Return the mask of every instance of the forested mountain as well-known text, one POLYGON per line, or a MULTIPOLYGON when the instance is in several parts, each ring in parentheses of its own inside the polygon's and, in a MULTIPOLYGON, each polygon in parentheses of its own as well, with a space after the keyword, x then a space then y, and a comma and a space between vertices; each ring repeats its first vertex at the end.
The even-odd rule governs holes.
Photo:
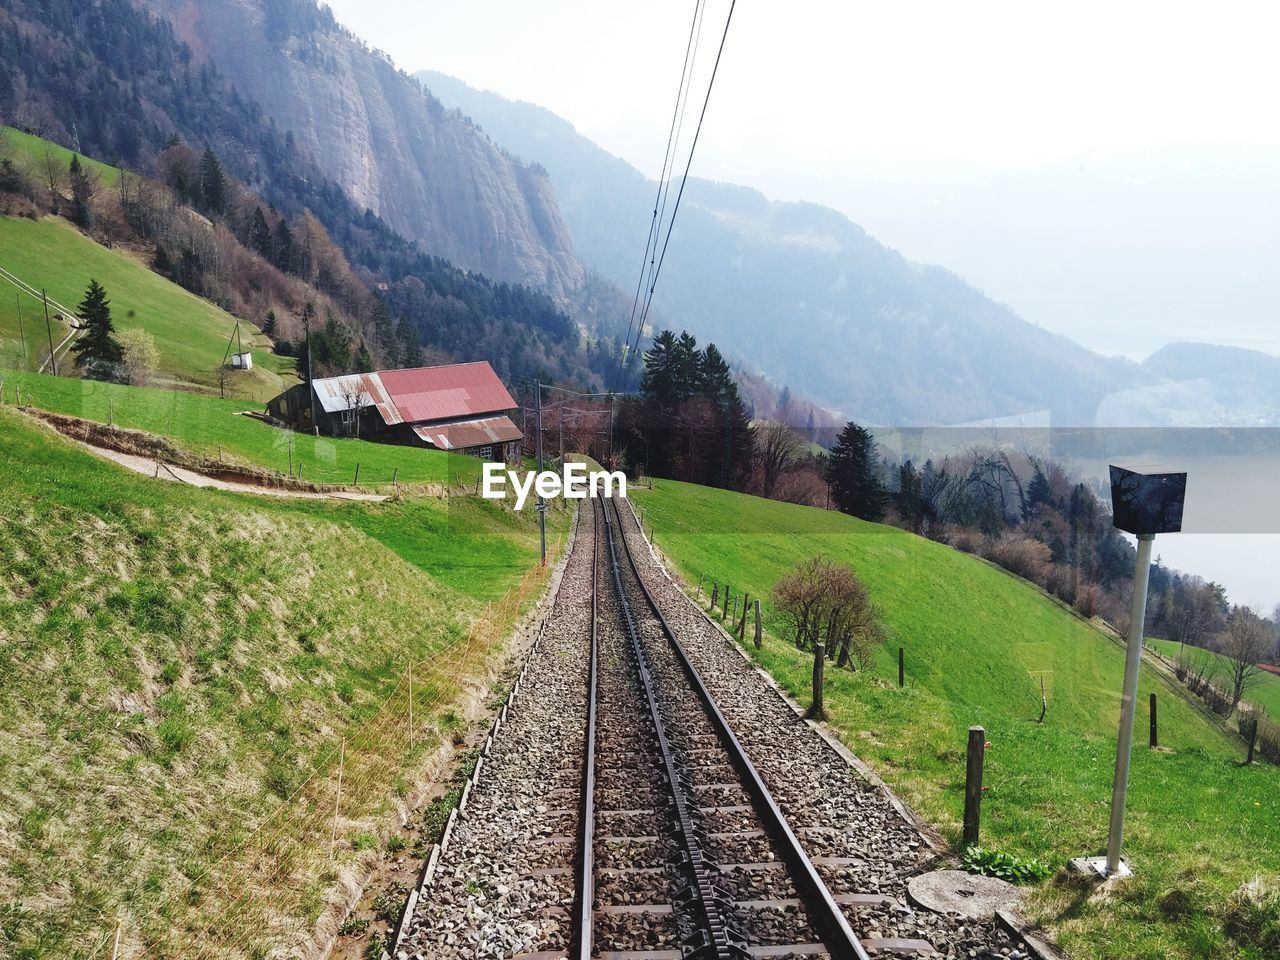
MULTIPOLYGON (((1132 363, 1104 358, 1027 322, 944 269, 914 263, 879 243, 836 211, 810 204, 772 202, 752 189, 690 180, 656 304, 699 337, 713 339, 731 356, 748 358, 781 384, 801 385, 809 395, 864 421, 904 424, 951 423, 1051 409, 1058 423, 1091 423, 1100 400, 1114 391, 1159 381, 1132 363)), ((569 123, 542 108, 471 89, 461 82, 433 72, 417 75, 437 97, 466 114, 509 150, 548 168, 580 258, 616 283, 634 285, 643 234, 650 218, 655 187, 641 173, 578 134, 569 123)))
MULTIPOLYGON (((591 333, 609 334, 611 290, 587 281, 574 293, 584 305, 580 316, 570 317, 541 281, 536 289, 491 279, 460 268, 429 245, 419 246, 353 199, 314 162, 308 150, 214 64, 200 58, 176 36, 172 27, 129 0, 104 0, 88 5, 72 0, 4 0, 0 5, 0 119, 90 155, 156 176, 240 237, 251 239, 253 207, 214 210, 188 174, 168 163, 176 145, 214 153, 226 171, 272 204, 266 220, 276 226, 286 217, 295 225, 309 212, 340 247, 360 282, 378 295, 360 301, 368 315, 353 319, 357 328, 379 327, 381 332, 367 344, 377 360, 401 357, 400 344, 416 340, 455 360, 488 359, 508 378, 540 376, 594 382, 612 361, 605 347, 582 347, 575 319, 591 333)), ((331 21, 311 2, 245 7, 298 14, 294 19, 269 19, 258 27, 294 36, 307 29, 335 31, 331 21)), ((311 278, 322 292, 342 297, 336 278, 322 272, 311 278)), ((481 135, 455 117, 450 123, 496 151, 481 135)), ((194 250, 168 249, 165 254, 177 263, 194 250)))

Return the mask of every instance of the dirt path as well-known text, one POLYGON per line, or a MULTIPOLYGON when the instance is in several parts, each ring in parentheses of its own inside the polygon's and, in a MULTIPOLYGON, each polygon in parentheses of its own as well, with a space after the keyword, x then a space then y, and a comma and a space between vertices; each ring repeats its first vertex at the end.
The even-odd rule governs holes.
POLYGON ((136 473, 202 488, 208 488, 260 495, 318 500, 333 499, 367 502, 377 502, 387 500, 387 496, 376 494, 344 491, 322 492, 298 491, 218 479, 178 466, 161 463, 158 468, 155 460, 102 447, 76 440, 82 446, 93 454, 122 466, 136 473))

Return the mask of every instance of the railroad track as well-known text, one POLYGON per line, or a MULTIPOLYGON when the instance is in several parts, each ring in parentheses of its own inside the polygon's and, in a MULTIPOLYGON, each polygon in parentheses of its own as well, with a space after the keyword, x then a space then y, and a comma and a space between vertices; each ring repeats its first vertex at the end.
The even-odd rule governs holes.
POLYGON ((528 667, 526 682, 485 752, 484 774, 436 867, 429 871, 390 954, 394 960, 484 958, 535 960, 741 960, 752 958, 906 956, 1025 957, 995 926, 913 910, 905 903, 906 878, 929 867, 935 856, 881 792, 855 775, 715 633, 707 619, 661 574, 628 507, 601 500, 583 510, 545 641, 528 667))
POLYGON ((868 956, 646 586, 611 500, 596 505, 604 532, 600 548, 614 592, 605 599, 605 622, 598 627, 593 658, 600 663, 594 714, 601 715, 598 742, 585 763, 583 834, 594 843, 582 843, 575 958, 627 956, 636 960, 744 960, 755 955, 775 957, 827 955, 838 960, 864 960, 868 956))

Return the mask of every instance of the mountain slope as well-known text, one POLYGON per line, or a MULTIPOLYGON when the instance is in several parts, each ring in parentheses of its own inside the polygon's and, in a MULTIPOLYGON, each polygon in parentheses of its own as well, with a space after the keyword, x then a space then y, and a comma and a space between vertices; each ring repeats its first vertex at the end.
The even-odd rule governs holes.
POLYGON ((167 19, 199 60, 207 59, 235 81, 240 91, 257 101, 280 129, 290 131, 300 149, 359 204, 373 210, 401 234, 421 241, 434 254, 497 279, 530 284, 562 299, 583 279, 547 177, 504 153, 465 120, 448 112, 388 60, 336 25, 330 13, 305 0, 140 0, 147 8, 167 19))
MULTIPOLYGON (((144 330, 153 336, 159 353, 158 372, 168 381, 217 391, 218 368, 237 324, 236 318, 153 272, 135 256, 94 243, 64 220, 48 217, 38 221, 0 216, 0 266, 72 309, 80 302, 91 279, 97 279, 107 290, 117 331, 144 330)), ((35 366, 35 358, 47 355, 41 302, 32 296, 15 297, 7 284, 0 319, 0 362, 16 367, 35 366), (15 324, 8 321, 20 301, 30 327, 25 329, 27 364, 16 354, 15 324)), ((242 343, 253 354, 253 370, 236 374, 233 381, 239 395, 265 401, 297 381, 292 372, 293 361, 273 354, 269 342, 250 324, 241 322, 242 343)), ((71 358, 61 352, 58 359, 64 374, 71 366, 71 358)))
MULTIPOLYGON (((224 958, 304 956, 338 928, 351 890, 358 888, 443 739, 458 730, 466 698, 487 687, 515 613, 542 585, 532 518, 473 500, 413 497, 381 504, 343 504, 233 495, 138 477, 98 459, 4 406, 0 411, 0 749, 5 796, 0 818, 0 956, 33 960, 82 960, 109 955, 118 920, 123 922, 119 957, 224 958), (340 750, 346 778, 336 791, 340 750), (408 709, 410 689, 414 700, 412 743, 408 709), (403 683, 411 663, 416 684, 403 683)), ((547 521, 560 540, 568 513, 557 510, 547 521)))
MULTIPOLYGON (((1104 358, 1029 323, 943 269, 915 264, 878 242, 838 212, 817 205, 773 202, 752 189, 692 180, 688 186, 659 291, 657 306, 693 331, 762 366, 770 375, 854 416, 886 423, 948 423, 1050 409, 1060 423, 1091 423, 1100 399, 1116 390, 1157 380, 1132 364, 1104 358)), ((548 167, 579 255, 587 265, 628 289, 632 289, 655 188, 642 174, 577 133, 569 123, 542 108, 472 89, 437 72, 417 75, 444 102, 470 116, 508 149, 548 167)))

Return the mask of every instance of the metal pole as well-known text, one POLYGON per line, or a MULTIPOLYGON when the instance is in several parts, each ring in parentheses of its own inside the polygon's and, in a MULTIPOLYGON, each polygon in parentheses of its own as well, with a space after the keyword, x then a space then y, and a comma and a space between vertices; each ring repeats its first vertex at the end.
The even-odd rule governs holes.
POLYGON ((26 365, 28 358, 25 342, 25 334, 23 324, 21 297, 21 293, 16 293, 17 314, 24 367, 26 365))
POLYGON ((1120 869, 1127 791, 1140 664, 1144 633, 1149 571, 1154 538, 1154 534, 1140 534, 1138 538, 1137 554, 1126 656, 1111 813, 1106 866, 1106 875, 1113 875, 1120 869))
POLYGON ((610 414, 609 429, 608 452, 609 463, 612 467, 613 455, 613 445, 614 423, 616 412, 616 398, 612 393, 610 396, 610 414))
MULTIPOLYGON (((536 397, 535 401, 537 438, 536 443, 536 453, 538 474, 541 475, 543 468, 542 404, 541 397, 541 382, 536 380, 536 397)), ((545 517, 546 507, 544 499, 539 494, 537 505, 539 517, 539 526, 541 553, 541 565, 545 568, 547 561, 545 517)))
MULTIPOLYGON (((318 423, 315 408, 315 394, 312 369, 312 351, 310 337, 310 319, 306 318, 304 323, 305 331, 307 358, 307 381, 310 405, 311 419, 314 435, 319 436, 318 423)), ((304 319, 306 315, 304 310, 304 319)))
POLYGON ((47 291, 42 289, 42 296, 48 336, 50 352, 50 363, 53 374, 58 375, 55 353, 51 330, 51 323, 49 315, 48 304, 47 291))

